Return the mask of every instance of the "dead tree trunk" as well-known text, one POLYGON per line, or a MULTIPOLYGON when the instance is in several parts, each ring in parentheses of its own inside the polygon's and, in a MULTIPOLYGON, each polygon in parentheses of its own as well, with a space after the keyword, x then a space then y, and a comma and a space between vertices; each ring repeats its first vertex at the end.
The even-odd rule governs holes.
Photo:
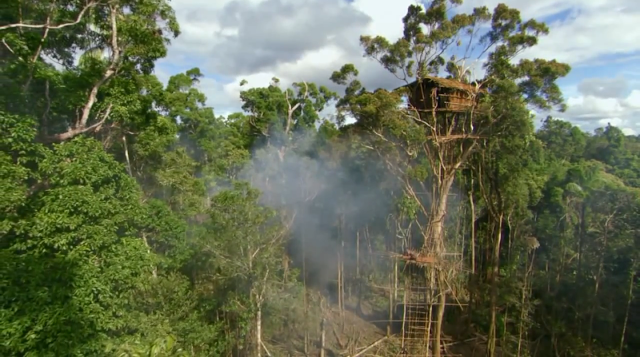
POLYGON ((326 320, 323 318, 321 322, 321 332, 320 351, 320 357, 325 357, 325 353, 326 333, 326 320))

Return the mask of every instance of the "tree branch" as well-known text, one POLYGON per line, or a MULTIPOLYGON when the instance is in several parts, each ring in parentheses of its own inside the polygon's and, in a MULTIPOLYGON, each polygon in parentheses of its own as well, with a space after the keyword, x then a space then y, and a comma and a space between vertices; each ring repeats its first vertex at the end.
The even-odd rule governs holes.
POLYGON ((308 85, 305 81, 303 83, 305 87, 305 93, 304 91, 302 102, 299 102, 292 106, 288 95, 288 90, 285 90, 285 98, 288 106, 287 121, 285 129, 285 134, 289 134, 291 127, 291 126, 293 119, 293 114, 298 107, 300 107, 301 103, 305 101, 307 101, 306 100, 308 96, 308 85))
MULTIPOLYGON (((2 42, 7 49, 11 54, 16 55, 16 53, 14 51, 9 45, 4 38, 2 38, 2 42)), ((21 61, 23 59, 18 56, 21 61)))
POLYGON ((110 62, 102 77, 95 83, 91 89, 88 97, 79 117, 73 127, 64 133, 55 135, 47 141, 61 141, 68 140, 78 135, 95 129, 98 130, 109 116, 110 112, 112 108, 112 104, 109 105, 107 111, 99 122, 88 127, 87 125, 91 111, 97 100, 97 95, 100 88, 114 76, 117 70, 120 58, 121 51, 119 47, 117 25, 117 6, 110 5, 111 37, 110 43, 112 50, 110 62))
POLYGON ((110 114, 112 107, 111 103, 100 121, 88 127, 76 127, 71 129, 64 133, 56 134, 46 138, 44 142, 52 142, 63 141, 71 139, 79 135, 87 132, 99 130, 108 118, 110 114))
POLYGON ((82 128, 86 126, 89 115, 92 108, 96 101, 99 88, 115 75, 120 56, 120 50, 118 42, 117 21, 117 6, 110 6, 111 12, 111 29, 112 27, 111 40, 112 54, 110 63, 102 78, 92 87, 87 101, 82 111, 82 115, 79 120, 78 126, 82 128))
POLYGON ((28 28, 37 29, 42 28, 55 29, 59 29, 75 25, 81 22, 85 14, 89 9, 94 7, 98 5, 98 2, 92 1, 85 6, 80 12, 77 17, 75 21, 56 25, 49 25, 48 21, 44 24, 26 24, 21 22, 19 23, 11 24, 0 26, 0 30, 4 30, 14 28, 28 28))

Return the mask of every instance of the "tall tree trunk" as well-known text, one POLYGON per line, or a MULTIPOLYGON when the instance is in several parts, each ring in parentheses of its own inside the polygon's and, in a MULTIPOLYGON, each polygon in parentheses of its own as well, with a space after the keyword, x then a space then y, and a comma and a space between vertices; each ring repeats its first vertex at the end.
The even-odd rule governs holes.
MULTIPOLYGON (((441 351, 442 347, 441 344, 442 328, 444 319, 444 315, 446 306, 446 294, 443 288, 447 283, 443 281, 439 283, 440 288, 439 291, 439 301, 436 318, 436 323, 434 335, 435 339, 433 349, 434 347, 434 356, 438 357, 441 356, 441 351)), ((439 272, 440 279, 445 279, 439 272)))
POLYGON ((491 295, 490 299, 491 309, 490 313, 491 315, 490 327, 488 339, 488 344, 487 355, 491 357, 495 356, 496 348, 497 326, 497 308, 498 286, 498 280, 500 257, 500 247, 502 239, 502 232, 503 216, 501 213, 497 218, 497 226, 495 234, 495 238, 492 257, 492 269, 490 278, 491 286, 491 295))
POLYGON ((473 191, 473 178, 471 178, 471 187, 469 191, 469 202, 471 211, 470 228, 470 247, 469 247, 471 259, 471 272, 474 276, 476 267, 475 256, 475 239, 476 241, 475 222, 476 218, 475 207, 473 191))
POLYGON ((625 336, 629 318, 630 309, 634 298, 633 293, 634 282, 636 273, 635 270, 635 264, 632 264, 630 271, 629 285, 628 292, 626 308, 625 316, 620 337, 619 352, 619 357, 623 356, 625 336))
POLYGON ((579 220, 577 229, 578 237, 578 260, 577 277, 577 281, 580 281, 582 276, 582 269, 583 261, 582 256, 583 254, 584 236, 586 232, 586 204, 583 202, 581 205, 579 216, 579 220))
POLYGON ((262 353, 262 340, 261 336, 262 328, 262 308, 260 303, 257 304, 256 321, 256 355, 257 357, 261 357, 262 353))
POLYGON ((594 289, 594 293, 591 308, 589 319, 587 339, 586 343, 588 352, 591 352, 593 329, 593 322, 595 317, 595 313, 597 309, 599 289, 601 284, 602 274, 604 266, 604 256, 606 252, 608 237, 608 230, 610 222, 614 215, 613 213, 606 219, 603 230, 603 243, 600 254, 598 260, 598 270, 595 277, 594 289))
POLYGON ((471 328, 472 321, 471 314, 474 305, 476 289, 475 282, 477 281, 476 272, 476 232, 475 228, 476 214, 473 188, 474 190, 474 180, 471 176, 469 191, 470 219, 469 223, 470 225, 470 244, 469 248, 470 254, 470 263, 471 273, 468 278, 467 285, 469 293, 469 298, 467 310, 468 319, 468 327, 471 328))
MULTIPOLYGON (((431 233, 426 237, 433 240, 434 246, 440 251, 437 253, 443 253, 442 249, 444 249, 444 226, 448 200, 448 196, 454 180, 454 176, 452 176, 443 178, 442 181, 436 191, 436 195, 434 204, 431 210, 431 216, 429 221, 431 233)), ((427 245, 429 242, 425 240, 424 244, 427 245)))
MULTIPOLYGON (((454 175, 447 176, 442 179, 437 190, 437 198, 432 210, 432 217, 430 220, 430 225, 431 233, 429 238, 433 240, 433 246, 436 250, 436 256, 440 258, 446 249, 444 239, 444 226, 447 206, 448 196, 454 180, 454 175)), ((447 287, 446 278, 438 268, 435 279, 438 284, 439 302, 436 317, 436 323, 434 337, 433 352, 435 357, 441 357, 441 334, 444 321, 444 317, 446 306, 446 293, 447 287)))
POLYGON ((525 273, 522 290, 521 291, 521 310, 519 326, 519 334, 517 350, 517 357, 521 357, 523 337, 525 337, 525 330, 524 321, 527 316, 529 303, 528 302, 528 296, 530 295, 531 285, 529 278, 533 270, 533 266, 535 257, 535 250, 531 255, 525 267, 525 273))

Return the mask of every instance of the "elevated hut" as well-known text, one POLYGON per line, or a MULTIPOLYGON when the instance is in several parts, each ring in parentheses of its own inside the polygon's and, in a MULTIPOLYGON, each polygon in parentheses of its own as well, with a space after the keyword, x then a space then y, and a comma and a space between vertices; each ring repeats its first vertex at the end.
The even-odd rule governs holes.
POLYGON ((431 76, 427 76, 399 88, 404 88, 409 98, 409 102, 411 106, 419 110, 428 111, 465 112, 470 110, 476 106, 480 94, 487 92, 475 84, 466 84, 453 79, 448 79, 431 76))

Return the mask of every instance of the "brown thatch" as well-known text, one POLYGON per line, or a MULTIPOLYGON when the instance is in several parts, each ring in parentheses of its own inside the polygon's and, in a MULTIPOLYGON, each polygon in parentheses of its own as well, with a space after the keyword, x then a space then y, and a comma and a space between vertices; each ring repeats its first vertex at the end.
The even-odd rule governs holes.
MULTIPOLYGON (((483 89, 478 89, 475 84, 469 84, 461 82, 456 80, 432 76, 425 76, 422 80, 423 86, 426 84, 432 86, 436 86, 444 88, 448 88, 453 89, 475 93, 479 91, 482 92, 487 92, 483 89)), ((417 80, 402 86, 397 89, 404 88, 412 88, 419 84, 417 80)))
MULTIPOLYGON (((473 92, 474 93, 478 91, 477 87, 472 84, 467 84, 453 79, 449 79, 431 76, 427 76, 423 78, 423 82, 431 82, 441 87, 473 92)), ((413 82, 417 84, 417 81, 413 82)))

